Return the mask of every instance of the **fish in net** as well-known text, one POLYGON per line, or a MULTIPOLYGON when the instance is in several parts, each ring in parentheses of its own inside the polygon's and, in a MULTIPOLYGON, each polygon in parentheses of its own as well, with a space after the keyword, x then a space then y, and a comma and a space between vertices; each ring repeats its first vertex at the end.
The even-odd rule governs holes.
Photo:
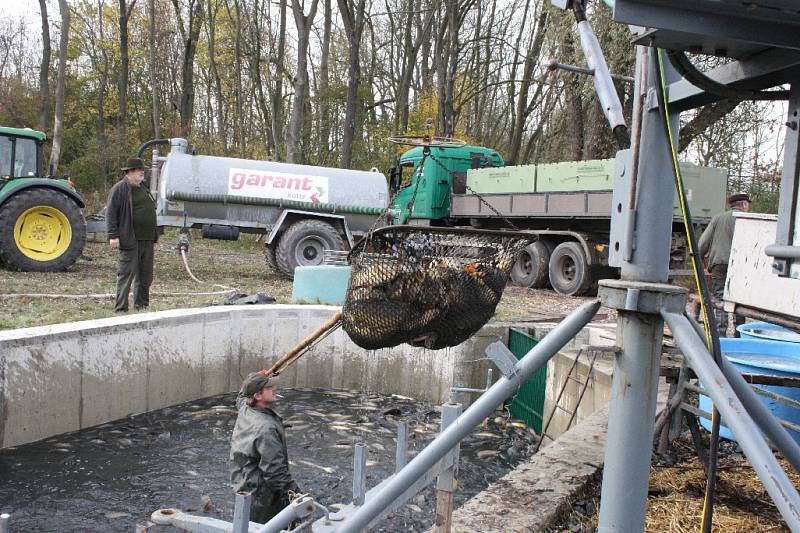
POLYGON ((431 349, 438 349, 459 344, 477 332, 492 316, 501 297, 512 266, 519 252, 535 238, 525 233, 445 228, 422 228, 410 226, 390 226, 377 230, 356 245, 350 255, 352 271, 342 312, 342 327, 356 344, 366 349, 377 349, 406 343, 431 349))

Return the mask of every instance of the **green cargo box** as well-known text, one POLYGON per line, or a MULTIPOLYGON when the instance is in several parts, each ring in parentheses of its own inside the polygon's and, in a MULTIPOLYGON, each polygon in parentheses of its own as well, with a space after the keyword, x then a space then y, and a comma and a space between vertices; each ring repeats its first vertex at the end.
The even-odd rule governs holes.
POLYGON ((535 192, 536 180, 536 165, 514 166, 469 170, 467 174, 467 186, 475 192, 480 194, 493 193, 526 192, 535 192))
POLYGON ((613 189, 614 160, 610 159, 600 160, 580 161, 538 165, 537 172, 536 192, 563 192, 613 189))
MULTIPOLYGON (((467 176, 467 183, 477 193, 525 193, 534 191, 541 193, 596 191, 613 190, 614 159, 597 160, 470 170, 467 176)), ((693 216, 698 219, 707 219, 726 209, 726 197, 727 173, 724 169, 698 166, 687 162, 681 162, 681 167, 688 200, 693 216)), ((681 216, 676 191, 674 199, 674 212, 676 216, 681 216)))

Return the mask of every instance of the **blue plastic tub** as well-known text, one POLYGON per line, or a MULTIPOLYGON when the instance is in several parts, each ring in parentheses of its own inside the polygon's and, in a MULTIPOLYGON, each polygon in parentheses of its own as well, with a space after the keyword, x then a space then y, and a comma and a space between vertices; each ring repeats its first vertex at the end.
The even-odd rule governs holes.
POLYGON ((742 338, 756 339, 787 342, 800 343, 800 334, 794 331, 779 325, 765 322, 753 322, 740 325, 736 328, 742 338))
MULTIPOLYGON (((768 341, 752 338, 721 338, 720 343, 723 354, 742 373, 763 375, 800 377, 800 343, 768 341)), ((793 423, 800 425, 800 410, 759 395, 763 403, 778 417, 793 423)), ((800 388, 758 385, 764 389, 800 401, 800 388)), ((699 401, 699 409, 711 413, 712 403, 709 397, 700 394, 699 401)), ((736 440, 731 432, 723 425, 720 430, 720 436, 730 440, 736 440)), ((711 421, 702 417, 701 424, 710 431, 711 421)), ((791 436, 800 444, 800 434, 789 430, 791 436)))
POLYGON ((339 305, 343 305, 348 285, 350 273, 350 266, 325 265, 317 266, 300 266, 295 269, 292 296, 293 301, 297 303, 339 305))

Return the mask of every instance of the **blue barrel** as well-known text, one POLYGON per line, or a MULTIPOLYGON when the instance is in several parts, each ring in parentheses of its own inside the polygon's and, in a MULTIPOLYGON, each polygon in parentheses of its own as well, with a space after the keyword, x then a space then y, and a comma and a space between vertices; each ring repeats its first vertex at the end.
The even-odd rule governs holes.
MULTIPOLYGON (((780 342, 746 338, 721 338, 720 343, 723 354, 741 373, 778 376, 800 377, 800 343, 780 342)), ((763 403, 779 418, 800 425, 800 409, 788 406, 763 396, 759 396, 763 403)), ((800 388, 774 386, 756 385, 766 390, 800 401, 800 388)), ((710 413, 712 409, 712 401, 708 396, 699 395, 699 409, 710 413)), ((720 430, 720 437, 735 441, 733 434, 723 425, 720 430)), ((701 423, 708 431, 711 427, 711 421, 702 417, 701 423)), ((790 435, 800 444, 800 434, 788 429, 790 435)))
POLYGON ((765 322, 753 322, 740 325, 736 328, 742 338, 746 338, 766 340, 800 343, 800 334, 792 330, 779 325, 765 322))
POLYGON ((319 265, 315 266, 300 266, 295 268, 294 275, 292 298, 295 303, 316 304, 343 305, 348 285, 350 273, 350 266, 332 265, 319 265))

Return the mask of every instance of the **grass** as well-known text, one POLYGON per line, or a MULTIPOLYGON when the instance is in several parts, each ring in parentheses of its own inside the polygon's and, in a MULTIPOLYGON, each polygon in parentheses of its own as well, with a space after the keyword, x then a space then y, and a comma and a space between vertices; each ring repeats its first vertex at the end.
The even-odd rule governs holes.
MULTIPOLYGON (((263 244, 257 244, 255 235, 242 235, 239 241, 225 241, 205 240, 193 233, 188 255, 189 265, 195 276, 206 283, 200 284, 192 280, 186 272, 180 255, 177 250, 178 230, 168 230, 155 246, 155 271, 149 311, 209 306, 224 303, 230 294, 197 294, 223 290, 212 284, 220 284, 246 294, 263 293, 274 298, 280 303, 289 303, 291 294, 291 281, 283 278, 266 266, 263 255, 263 244)), ((3 311, 0 317, 0 330, 100 318, 114 316, 112 296, 75 299, 48 297, 7 297, 12 294, 19 294, 114 295, 118 252, 109 248, 106 242, 88 241, 83 256, 67 272, 49 273, 14 272, 0 269, 0 301, 3 311)))
MULTIPOLYGON (((192 230, 188 261, 193 274, 205 283, 197 284, 186 272, 177 247, 179 233, 177 229, 168 229, 155 246, 155 271, 149 311, 201 307, 224 304, 230 294, 200 294, 224 290, 214 284, 233 288, 250 296, 259 292, 276 299, 277 303, 291 303, 292 282, 268 268, 263 255, 263 243, 256 242, 256 235, 242 234, 238 241, 203 240, 197 231, 192 230)), ((115 315, 113 309, 118 252, 109 248, 106 242, 88 241, 82 258, 66 272, 48 273, 14 272, 0 269, 0 330, 110 317, 115 315), (8 297, 17 294, 50 294, 84 296, 80 298, 46 297, 8 297), (84 297, 87 295, 108 295, 104 297, 84 297)), ((537 290, 508 286, 496 311, 495 320, 506 320, 534 315, 549 315, 555 317, 565 314, 586 299, 559 295, 550 290, 537 290)))

